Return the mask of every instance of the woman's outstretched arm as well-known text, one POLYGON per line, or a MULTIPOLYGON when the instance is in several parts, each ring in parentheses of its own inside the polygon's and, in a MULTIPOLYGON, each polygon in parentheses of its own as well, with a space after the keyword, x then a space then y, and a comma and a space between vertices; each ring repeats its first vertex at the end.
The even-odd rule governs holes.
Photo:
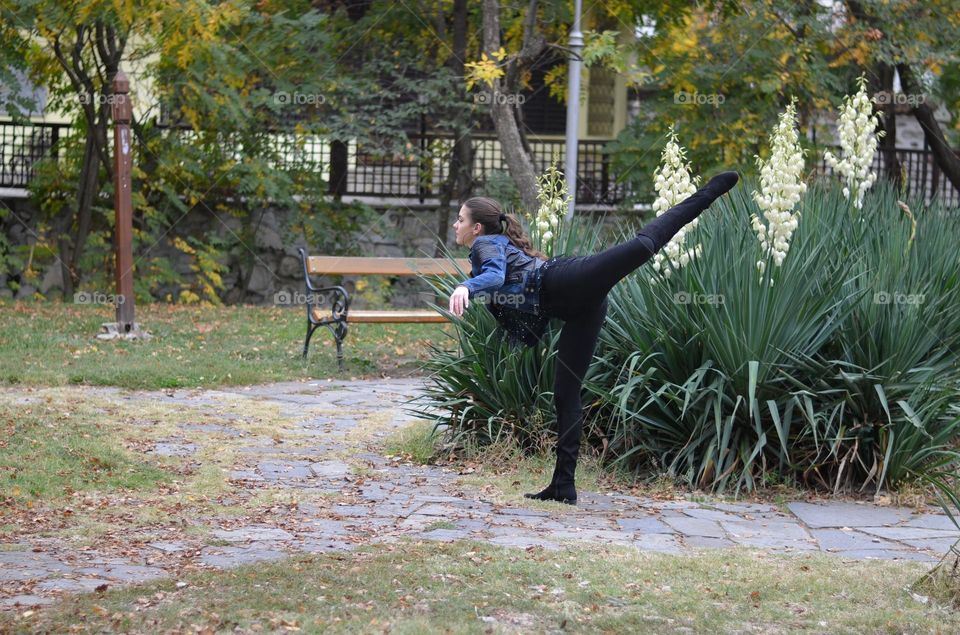
POLYGON ((471 248, 471 263, 479 261, 479 274, 459 284, 451 296, 449 310, 459 318, 469 306, 469 299, 474 297, 479 293, 491 293, 503 286, 505 280, 507 267, 505 250, 502 245, 483 240, 477 240, 471 248))

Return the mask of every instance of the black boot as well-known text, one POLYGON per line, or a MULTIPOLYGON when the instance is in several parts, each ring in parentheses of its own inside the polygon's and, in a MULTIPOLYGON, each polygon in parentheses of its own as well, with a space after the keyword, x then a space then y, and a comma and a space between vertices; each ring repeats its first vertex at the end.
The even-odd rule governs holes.
POLYGON ((660 249, 683 227, 695 219, 719 197, 734 187, 740 178, 736 172, 729 171, 716 175, 703 187, 693 194, 648 223, 638 232, 637 236, 648 238, 652 243, 651 250, 654 254, 660 249))
POLYGON ((537 493, 525 493, 523 497, 538 500, 551 500, 572 505, 577 505, 577 495, 575 487, 575 474, 579 444, 579 436, 574 447, 572 443, 558 443, 556 464, 550 484, 544 489, 537 493))
POLYGON ((525 493, 524 497, 529 499, 542 500, 550 500, 571 505, 577 505, 577 496, 575 486, 571 478, 566 485, 558 485, 554 479, 549 486, 537 493, 525 493))

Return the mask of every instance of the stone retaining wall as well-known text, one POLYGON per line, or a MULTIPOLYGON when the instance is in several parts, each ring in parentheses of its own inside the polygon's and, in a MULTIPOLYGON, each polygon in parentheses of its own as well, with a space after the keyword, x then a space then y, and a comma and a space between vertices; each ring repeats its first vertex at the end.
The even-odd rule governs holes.
MULTIPOLYGON (((156 300, 178 299, 182 285, 190 286, 197 278, 193 257, 175 248, 172 243, 173 236, 202 236, 238 244, 227 258, 220 297, 225 303, 282 304, 304 293, 303 271, 298 251, 301 247, 319 256, 316 246, 308 245, 301 230, 293 228, 282 212, 268 208, 252 220, 257 229, 252 244, 238 242, 242 227, 240 219, 231 216, 196 213, 184 217, 167 236, 144 255, 135 255, 138 267, 149 266, 151 259, 167 258, 176 272, 183 278, 183 283, 162 285, 152 292, 156 300)), ((434 207, 376 208, 375 220, 362 230, 336 241, 340 251, 368 256, 433 256, 436 243, 437 213, 434 207)), ((427 284, 413 276, 390 280, 380 276, 345 276, 340 279, 322 278, 317 281, 324 284, 342 284, 351 294, 354 307, 422 307, 433 297, 427 284)), ((24 276, 22 271, 0 274, 0 298, 60 298, 62 290, 60 265, 51 253, 35 253, 32 276, 24 276)), ((0 228, 10 244, 19 247, 36 244, 36 215, 27 199, 3 200, 9 211, 0 222, 0 228)), ((89 277, 80 283, 80 292, 109 294, 114 291, 95 278, 89 277)), ((467 250, 454 245, 452 225, 456 219, 456 209, 452 207, 448 221, 447 247, 458 257, 467 257, 467 250)), ((606 219, 609 226, 619 217, 612 214, 606 219)))

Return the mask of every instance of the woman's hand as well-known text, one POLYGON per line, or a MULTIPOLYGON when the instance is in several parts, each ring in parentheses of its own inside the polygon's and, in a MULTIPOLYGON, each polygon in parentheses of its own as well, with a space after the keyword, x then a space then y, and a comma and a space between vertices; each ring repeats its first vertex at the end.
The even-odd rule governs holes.
POLYGON ((469 307, 469 289, 460 284, 450 296, 449 311, 458 317, 462 316, 466 308, 469 307))

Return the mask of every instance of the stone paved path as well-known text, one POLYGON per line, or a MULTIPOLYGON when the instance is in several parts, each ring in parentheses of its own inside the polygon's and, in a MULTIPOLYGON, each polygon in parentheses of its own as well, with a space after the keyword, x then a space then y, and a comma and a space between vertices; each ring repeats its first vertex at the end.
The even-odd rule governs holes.
MULTIPOLYGON (((787 514, 768 504, 658 501, 625 495, 581 491, 578 507, 505 505, 485 499, 483 492, 464 490, 456 484, 457 474, 446 467, 400 464, 377 451, 377 441, 414 419, 402 410, 401 403, 418 392, 419 379, 398 380, 289 383, 208 391, 138 392, 89 388, 112 398, 131 401, 215 405, 227 400, 277 404, 296 424, 297 447, 287 448, 281 440, 265 436, 242 437, 244 461, 229 476, 236 483, 301 492, 307 500, 288 512, 244 525, 243 519, 198 518, 213 541, 170 528, 168 539, 154 540, 123 556, 94 548, 78 550, 46 537, 0 547, 0 607, 8 608, 51 603, 61 594, 178 575, 193 568, 221 568, 284 557, 295 552, 346 551, 365 544, 394 542, 405 537, 441 541, 472 539, 505 546, 557 549, 573 540, 625 545, 645 550, 679 553, 693 549, 744 546, 782 553, 825 552, 842 557, 936 561, 960 536, 948 518, 937 513, 856 503, 789 503, 787 514), (364 444, 350 439, 359 418, 372 416, 383 422, 364 444)), ((189 458, 199 448, 191 433, 200 430, 236 440, 243 435, 230 425, 244 414, 225 412, 220 421, 182 422, 179 435, 156 443, 151 452, 189 458)))

